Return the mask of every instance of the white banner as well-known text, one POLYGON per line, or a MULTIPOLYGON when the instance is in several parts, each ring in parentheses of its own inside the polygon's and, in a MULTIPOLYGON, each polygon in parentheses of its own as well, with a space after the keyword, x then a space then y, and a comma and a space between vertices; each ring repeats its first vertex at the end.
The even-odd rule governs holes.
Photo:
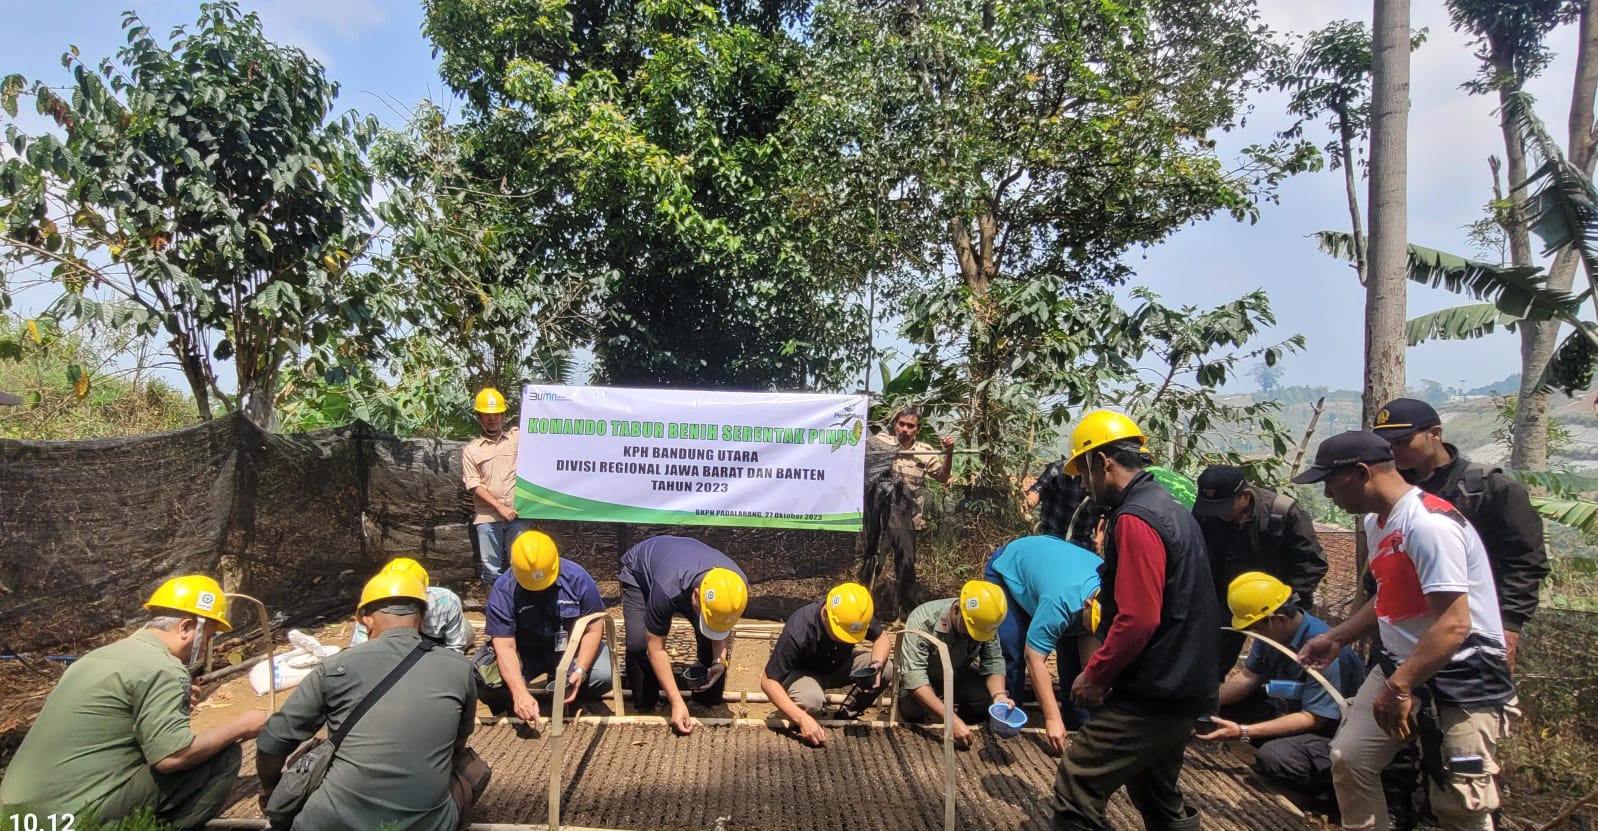
POLYGON ((862 523, 866 405, 865 396, 552 386, 527 386, 520 412, 515 509, 525 518, 658 524, 745 526, 858 531, 862 523))

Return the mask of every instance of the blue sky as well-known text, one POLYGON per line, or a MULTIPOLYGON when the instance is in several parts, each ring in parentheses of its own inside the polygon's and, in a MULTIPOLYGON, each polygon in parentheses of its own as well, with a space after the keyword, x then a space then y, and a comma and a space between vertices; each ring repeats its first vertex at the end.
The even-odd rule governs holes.
MULTIPOLYGON (((1361 382, 1363 292, 1347 265, 1319 253, 1309 235, 1320 229, 1347 229, 1341 174, 1329 170, 1289 181, 1281 191, 1281 205, 1267 205, 1258 225, 1238 224, 1225 217, 1183 228, 1162 245, 1127 255, 1142 283, 1176 304, 1214 305, 1261 286, 1268 289, 1279 320, 1275 338, 1300 333, 1310 340, 1305 353, 1287 360, 1287 382, 1358 388, 1361 382)), ((1469 254, 1462 226, 1478 218, 1490 193, 1486 157, 1503 153, 1492 99, 1467 96, 1458 86, 1475 74, 1477 63, 1464 37, 1450 30, 1441 2, 1414 3, 1414 26, 1429 28, 1429 42, 1413 56, 1409 197, 1410 239, 1419 244, 1469 254)), ((242 5, 261 14, 268 37, 306 49, 341 85, 340 103, 398 126, 415 101, 446 98, 429 44, 422 35, 419 3, 378 0, 259 0, 242 5)), ((12 38, 0 70, 47 80, 63 78, 58 58, 70 43, 78 46, 87 60, 109 55, 123 42, 118 11, 132 5, 156 33, 194 19, 198 3, 167 0, 104 2, 57 0, 45 14, 37 2, 0 0, 0 20, 27 20, 27 36, 12 38)), ((1448 386, 1485 384, 1518 370, 1519 337, 1501 332, 1480 341, 1431 343, 1409 350, 1409 383, 1432 378, 1448 386)), ((1370 3, 1350 0, 1259 0, 1265 21, 1279 31, 1307 31, 1339 18, 1369 19, 1370 3)), ((1550 39, 1558 59, 1531 88, 1543 118, 1562 139, 1574 61, 1575 29, 1566 26, 1550 39)), ((1289 124, 1279 95, 1255 99, 1247 128, 1220 139, 1222 151, 1232 152, 1289 124)), ((1412 285, 1408 303, 1411 316, 1462 302, 1446 292, 1412 285)))

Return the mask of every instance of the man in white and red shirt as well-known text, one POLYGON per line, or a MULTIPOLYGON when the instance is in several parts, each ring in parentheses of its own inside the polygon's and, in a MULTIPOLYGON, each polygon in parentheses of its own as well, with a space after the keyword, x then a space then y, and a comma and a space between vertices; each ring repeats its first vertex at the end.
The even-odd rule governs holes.
POLYGON ((1363 514, 1372 572, 1378 584, 1375 597, 1339 626, 1307 642, 1299 654, 1301 663, 1319 668, 1336 658, 1341 648, 1377 629, 1382 646, 1373 667, 1332 743, 1333 775, 1344 828, 1386 830, 1389 822, 1379 774, 1418 728, 1433 810, 1443 829, 1492 829, 1491 813, 1499 806, 1494 755, 1505 726, 1504 706, 1513 696, 1494 581, 1483 544, 1464 517, 1447 502, 1410 485, 1397 470, 1386 441, 1372 432, 1354 431, 1327 439, 1318 449, 1315 464, 1292 480, 1300 485, 1323 481, 1326 495, 1347 512, 1363 514))

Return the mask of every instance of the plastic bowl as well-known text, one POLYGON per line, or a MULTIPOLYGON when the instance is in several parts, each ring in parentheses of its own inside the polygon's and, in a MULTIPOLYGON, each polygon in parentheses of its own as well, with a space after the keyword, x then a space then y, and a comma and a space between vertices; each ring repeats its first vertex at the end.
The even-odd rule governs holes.
POLYGON ((867 666, 859 669, 854 670, 851 674, 851 679, 854 684, 863 688, 869 688, 873 685, 878 673, 878 669, 867 666))
POLYGON ((686 667, 682 670, 680 687, 686 689, 695 689, 703 685, 708 677, 708 667, 697 663, 686 667))
POLYGON ((1018 736, 1027 723, 1028 718, 1025 712, 1020 708, 1001 703, 995 703, 988 708, 990 729, 998 736, 1004 738, 1011 738, 1018 736))

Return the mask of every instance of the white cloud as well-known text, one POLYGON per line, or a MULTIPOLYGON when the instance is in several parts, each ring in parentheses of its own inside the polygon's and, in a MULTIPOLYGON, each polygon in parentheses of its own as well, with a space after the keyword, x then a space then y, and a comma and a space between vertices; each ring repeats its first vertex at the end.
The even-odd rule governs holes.
POLYGON ((335 50, 328 48, 326 40, 330 37, 347 42, 357 41, 370 30, 383 26, 388 20, 388 11, 376 0, 263 0, 252 7, 260 16, 267 33, 272 39, 299 47, 325 66, 333 67, 335 50))

